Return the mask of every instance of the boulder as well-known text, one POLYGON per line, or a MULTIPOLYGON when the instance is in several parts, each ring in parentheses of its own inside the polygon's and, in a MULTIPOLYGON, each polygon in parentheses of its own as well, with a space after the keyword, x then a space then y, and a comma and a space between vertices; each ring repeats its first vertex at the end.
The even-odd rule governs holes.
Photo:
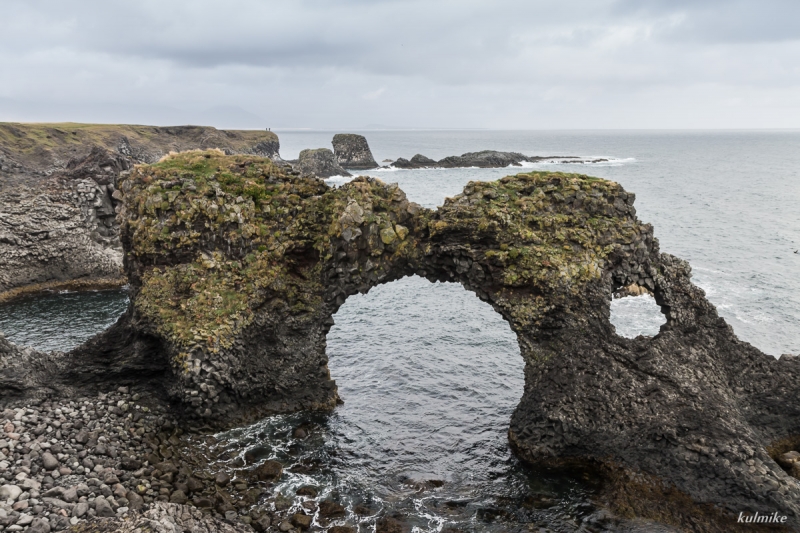
POLYGON ((333 138, 332 143, 336 160, 342 168, 361 170, 379 167, 372 154, 365 137, 357 134, 336 134, 333 138))
POLYGON ((283 470, 282 464, 277 461, 271 460, 267 460, 256 468, 253 472, 253 476, 260 481, 276 481, 281 477, 283 470))
POLYGON ((351 176, 337 161, 334 157, 334 153, 330 150, 325 148, 307 149, 301 151, 299 157, 298 162, 294 167, 303 175, 312 175, 323 179, 335 176, 351 176))
POLYGON ((295 526, 302 530, 307 530, 311 525, 313 517, 303 514, 299 513, 295 513, 291 519, 291 523, 295 526))
POLYGON ((329 500, 324 500, 319 503, 319 508, 320 516, 327 518, 335 518, 344 516, 346 511, 344 507, 340 504, 336 502, 329 500))
POLYGON ((435 168, 439 166, 436 161, 420 154, 416 154, 409 160, 403 158, 399 158, 391 165, 397 168, 406 169, 435 168))

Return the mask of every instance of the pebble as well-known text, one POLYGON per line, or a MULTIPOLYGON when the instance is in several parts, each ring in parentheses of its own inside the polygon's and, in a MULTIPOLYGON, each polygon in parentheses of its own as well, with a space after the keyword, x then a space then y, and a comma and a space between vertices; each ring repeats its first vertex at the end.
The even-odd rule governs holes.
POLYGON ((23 405, 7 404, 0 411, 0 530, 13 531, 25 528, 32 533, 60 531, 94 516, 114 517, 145 508, 156 500, 159 491, 153 491, 148 482, 143 496, 136 493, 140 479, 154 469, 137 458, 152 452, 155 447, 147 440, 158 434, 167 418, 157 406, 153 408, 137 405, 128 392, 118 390, 107 394, 59 401, 30 401, 23 405), (138 478, 125 468, 143 468, 138 478), (128 407, 125 411, 119 408, 120 402, 128 407))
POLYGON ((45 470, 53 470, 58 467, 59 463, 57 459, 49 452, 45 452, 41 457, 42 463, 45 470))
POLYGON ((0 499, 9 500, 16 500, 21 494, 23 492, 21 488, 16 485, 4 485, 0 487, 0 499))
POLYGON ((180 459, 184 445, 176 422, 170 418, 166 407, 156 403, 152 396, 120 389, 94 396, 51 400, 28 400, 23 404, 7 402, 0 406, 0 531, 26 531, 30 533, 51 533, 74 528, 84 531, 82 524, 99 520, 112 521, 116 524, 157 519, 158 523, 194 524, 198 531, 258 531, 294 531, 303 527, 307 519, 301 514, 292 521, 291 501, 283 505, 279 494, 274 495, 275 510, 256 502, 264 502, 259 493, 282 475, 281 463, 269 460, 251 468, 250 473, 215 471, 200 462, 193 469, 180 459))

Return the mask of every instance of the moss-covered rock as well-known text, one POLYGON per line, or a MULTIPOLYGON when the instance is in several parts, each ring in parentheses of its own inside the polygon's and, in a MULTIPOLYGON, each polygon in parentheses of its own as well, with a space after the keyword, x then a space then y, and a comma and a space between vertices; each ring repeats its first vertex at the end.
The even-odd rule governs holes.
MULTIPOLYGON (((267 412, 334 408, 338 393, 326 367, 325 338, 337 310, 348 296, 414 273, 433 281, 458 281, 502 314, 517 335, 525 366, 525 391, 510 423, 509 440, 519 456, 531 463, 592 468, 604 476, 602 499, 619 514, 647 516, 695 531, 735 530, 731 512, 775 510, 795 518, 800 515, 800 486, 772 460, 767 450, 786 450, 773 444, 800 435, 800 364, 795 357, 776 360, 739 341, 690 279, 689 264, 660 252, 651 227, 636 219, 632 196, 616 183, 580 175, 540 172, 520 174, 489 183, 472 182, 435 212, 410 203, 398 187, 364 176, 335 189, 316 179, 296 176, 264 159, 211 152, 173 154, 155 165, 137 167, 123 183, 122 236, 132 288, 132 311, 106 335, 130 340, 114 362, 161 361, 162 366, 139 364, 140 373, 169 368, 159 379, 186 414, 218 426, 228 426, 267 412), (652 293, 668 319, 655 338, 625 339, 616 335, 608 317, 612 292, 635 285, 652 293)), ((76 380, 87 356, 84 348, 71 354, 76 380)))

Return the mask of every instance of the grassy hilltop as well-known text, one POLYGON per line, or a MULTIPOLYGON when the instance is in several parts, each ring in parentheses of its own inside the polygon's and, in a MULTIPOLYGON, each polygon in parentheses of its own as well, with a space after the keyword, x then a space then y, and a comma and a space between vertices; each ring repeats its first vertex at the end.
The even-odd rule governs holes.
POLYGON ((249 153, 254 146, 263 144, 265 148, 273 144, 277 154, 278 138, 276 134, 262 130, 221 130, 206 126, 173 126, 165 127, 137 125, 91 124, 69 123, 0 123, 0 153, 25 167, 33 169, 45 169, 53 167, 62 167, 71 159, 85 155, 95 146, 117 152, 124 137, 134 149, 133 158, 142 162, 152 162, 171 151, 182 151, 190 149, 217 148, 235 153, 249 153))

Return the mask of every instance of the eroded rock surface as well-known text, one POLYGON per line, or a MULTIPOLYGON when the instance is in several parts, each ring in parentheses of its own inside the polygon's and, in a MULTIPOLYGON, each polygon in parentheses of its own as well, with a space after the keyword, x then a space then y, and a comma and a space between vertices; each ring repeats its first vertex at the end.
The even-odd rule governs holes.
POLYGON ((620 516, 642 516, 692 531, 733 531, 738 512, 782 513, 796 529, 800 512, 800 484, 771 458, 796 448, 800 431, 800 360, 789 355, 777 360, 740 341, 692 281, 688 263, 660 251, 651 226, 635 218, 634 196, 615 183, 581 175, 537 172, 507 177, 492 183, 472 182, 435 212, 410 203, 399 188, 365 176, 333 190, 318 179, 297 176, 265 159, 196 152, 172 156, 155 165, 138 167, 122 182, 121 233, 133 306, 115 327, 64 357, 69 362, 52 382, 79 380, 86 365, 98 380, 128 364, 142 379, 160 384, 186 417, 225 427, 271 412, 335 408, 338 390, 327 369, 325 338, 337 310, 348 296, 408 275, 461 283, 505 317, 518 337, 526 377, 523 397, 510 422, 509 440, 522 459, 536 464, 592 470, 605 480, 600 498, 620 516), (668 319, 657 337, 626 339, 616 335, 609 321, 612 293, 634 284, 652 293, 668 319))
POLYGON ((224 131, 203 127, 165 127, 66 124, 48 125, 0 123, 0 299, 11 297, 22 291, 61 287, 71 288, 117 286, 126 282, 122 270, 122 250, 116 218, 119 196, 115 196, 118 177, 137 163, 153 163, 171 151, 215 147, 230 153, 245 153, 278 159, 279 144, 276 136, 269 132, 250 132, 224 131))
POLYGON ((346 169, 369 169, 378 167, 377 163, 374 159, 365 137, 357 134, 336 134, 333 138, 332 143, 336 159, 340 166, 346 169))
POLYGON ((335 176, 343 176, 348 177, 352 175, 341 167, 335 158, 331 150, 323 148, 317 149, 305 149, 300 152, 298 162, 295 167, 301 174, 308 175, 313 175, 323 179, 335 176))

